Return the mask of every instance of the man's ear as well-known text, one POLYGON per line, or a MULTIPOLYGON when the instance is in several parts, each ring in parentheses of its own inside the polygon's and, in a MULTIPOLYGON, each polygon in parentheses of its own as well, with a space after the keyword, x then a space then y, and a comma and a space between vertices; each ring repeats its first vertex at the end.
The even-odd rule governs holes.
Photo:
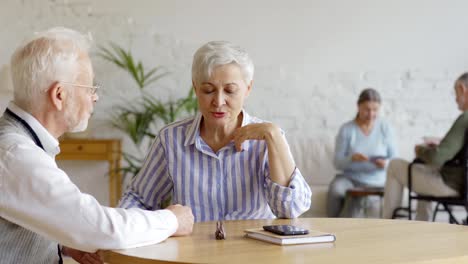
POLYGON ((51 105, 59 111, 62 111, 64 108, 64 99, 66 95, 66 89, 59 83, 61 82, 54 82, 47 90, 47 96, 51 103, 51 105))
POLYGON ((460 86, 461 86, 464 92, 468 91, 468 88, 464 82, 460 82, 460 86))

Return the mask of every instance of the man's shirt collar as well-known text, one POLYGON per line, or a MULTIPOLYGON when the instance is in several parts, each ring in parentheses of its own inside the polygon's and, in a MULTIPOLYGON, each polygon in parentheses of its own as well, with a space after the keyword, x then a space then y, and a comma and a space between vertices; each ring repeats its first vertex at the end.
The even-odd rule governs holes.
POLYGON ((22 119, 31 127, 38 137, 42 144, 46 153, 53 156, 57 155, 60 151, 59 145, 59 141, 53 136, 49 132, 36 118, 29 113, 25 111, 18 106, 14 102, 10 102, 8 107, 11 111, 22 119))

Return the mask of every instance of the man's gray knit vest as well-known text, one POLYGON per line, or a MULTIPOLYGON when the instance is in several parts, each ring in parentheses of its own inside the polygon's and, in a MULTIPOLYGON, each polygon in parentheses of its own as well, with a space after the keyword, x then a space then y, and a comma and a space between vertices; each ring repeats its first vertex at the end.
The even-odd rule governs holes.
MULTIPOLYGON (((0 264, 7 264, 12 263, 17 264, 45 264, 58 263, 59 258, 57 252, 57 243, 49 240, 42 236, 13 223, 1 217, 0 218, 0 264)), ((5 114, 0 119, 0 137, 5 134, 10 133, 17 133, 25 135, 32 138, 33 137, 29 131, 23 127, 21 123, 5 114)))

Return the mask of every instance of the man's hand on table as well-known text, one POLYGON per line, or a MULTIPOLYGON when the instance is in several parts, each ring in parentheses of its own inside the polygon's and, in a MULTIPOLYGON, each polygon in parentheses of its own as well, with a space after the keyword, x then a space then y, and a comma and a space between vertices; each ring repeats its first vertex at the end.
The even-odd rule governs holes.
POLYGON ((84 264, 102 264, 104 263, 100 256, 99 256, 97 252, 95 253, 90 253, 74 249, 73 248, 63 247, 62 252, 65 255, 71 257, 76 261, 79 263, 84 264))
POLYGON ((174 213, 177 218, 178 222, 178 227, 177 231, 172 235, 174 236, 182 236, 189 235, 192 233, 194 221, 194 216, 193 216, 191 208, 189 207, 177 204, 175 205, 171 205, 166 208, 167 209, 174 213))

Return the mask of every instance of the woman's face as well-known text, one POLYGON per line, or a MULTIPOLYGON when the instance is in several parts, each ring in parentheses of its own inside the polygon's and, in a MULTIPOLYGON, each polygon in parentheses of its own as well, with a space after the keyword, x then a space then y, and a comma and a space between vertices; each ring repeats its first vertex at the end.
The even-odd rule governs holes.
POLYGON ((204 118, 205 125, 212 126, 223 126, 237 123, 237 119, 243 107, 245 98, 247 97, 251 89, 251 83, 246 84, 240 69, 236 64, 227 64, 225 65, 217 66, 213 71, 210 78, 201 83, 194 84, 195 91, 197 98, 200 112, 201 112, 204 118))
POLYGON ((380 103, 379 102, 371 101, 366 101, 359 104, 358 105, 358 119, 363 122, 373 122, 377 118, 380 107, 380 103))

